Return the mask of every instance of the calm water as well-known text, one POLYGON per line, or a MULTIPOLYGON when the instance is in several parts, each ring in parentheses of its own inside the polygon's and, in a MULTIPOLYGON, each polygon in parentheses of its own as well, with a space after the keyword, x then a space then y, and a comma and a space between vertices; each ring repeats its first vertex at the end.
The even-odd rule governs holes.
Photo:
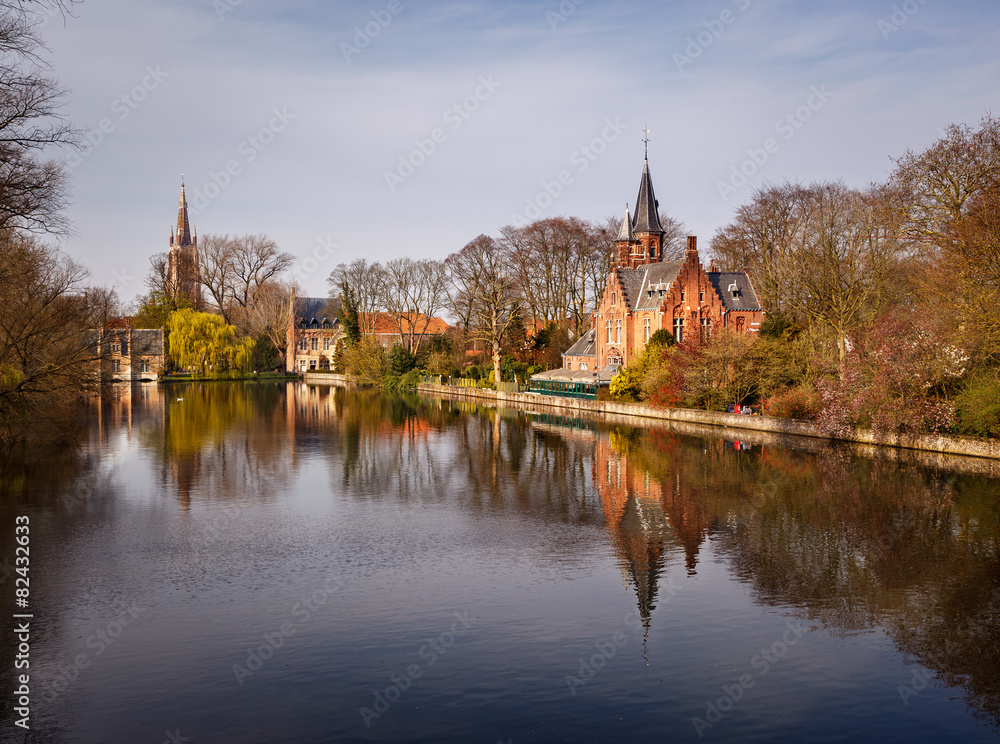
POLYGON ((636 428, 441 401, 291 385, 213 384, 141 389, 94 409, 80 450, 5 465, 0 481, 0 589, 8 619, 13 608, 14 517, 25 513, 31 520, 31 738, 12 725, 13 633, 0 635, 4 698, 1 741, 89 743, 511 742, 740 741, 880 742, 997 741, 1000 723, 1000 483, 994 462, 853 452, 759 438, 735 442, 719 430, 636 428))

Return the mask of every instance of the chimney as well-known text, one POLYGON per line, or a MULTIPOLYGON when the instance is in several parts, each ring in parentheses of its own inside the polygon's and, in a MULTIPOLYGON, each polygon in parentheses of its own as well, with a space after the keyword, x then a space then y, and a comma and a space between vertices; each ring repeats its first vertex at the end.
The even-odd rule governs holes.
POLYGON ((714 259, 715 258, 711 259, 710 260, 709 272, 713 272, 715 271, 714 266, 714 259))
POLYGON ((697 238, 696 236, 687 236, 687 246, 685 256, 686 262, 698 263, 697 238))

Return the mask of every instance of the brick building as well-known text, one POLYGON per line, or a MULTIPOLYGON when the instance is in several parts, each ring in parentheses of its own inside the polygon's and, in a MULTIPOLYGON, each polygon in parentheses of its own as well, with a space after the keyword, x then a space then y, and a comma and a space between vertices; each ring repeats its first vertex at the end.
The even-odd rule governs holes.
MULTIPOLYGON (((626 210, 615 245, 615 262, 595 313, 593 361, 597 369, 629 365, 642 351, 651 335, 660 329, 668 329, 679 343, 695 334, 704 340, 721 327, 744 333, 757 332, 764 315, 749 276, 741 272, 705 271, 700 262, 696 237, 689 236, 683 260, 663 261, 663 232, 647 159, 644 164, 634 216, 626 210)), ((590 359, 574 358, 573 362, 587 364, 590 359)))
POLYGON ((95 348, 99 355, 100 375, 103 381, 124 382, 153 381, 158 380, 163 373, 164 361, 164 333, 162 329, 133 329, 131 318, 110 319, 104 328, 96 331, 97 341, 95 348))
POLYGON ((297 373, 320 369, 331 369, 336 346, 345 334, 331 307, 328 298, 299 297, 293 299, 294 310, 286 341, 286 371, 297 373))

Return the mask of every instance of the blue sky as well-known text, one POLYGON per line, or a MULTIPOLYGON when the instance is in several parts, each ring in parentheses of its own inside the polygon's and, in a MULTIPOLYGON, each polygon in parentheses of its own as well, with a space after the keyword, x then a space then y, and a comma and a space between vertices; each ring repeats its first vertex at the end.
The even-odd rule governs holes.
POLYGON ((545 2, 327 2, 236 0, 84 0, 66 20, 54 16, 43 27, 57 78, 73 92, 65 113, 97 143, 71 158, 72 218, 77 230, 62 246, 92 269, 94 281, 115 286, 126 300, 141 292, 150 254, 166 250, 183 171, 198 234, 266 232, 299 259, 295 275, 310 295, 326 294, 326 275, 341 261, 409 256, 443 258, 473 238, 520 219, 564 215, 603 220, 634 200, 642 165, 644 128, 650 129, 649 164, 661 207, 685 223, 707 256, 710 239, 755 187, 767 181, 840 179, 857 187, 886 177, 894 156, 929 145, 949 122, 977 123, 986 111, 1000 109, 1000 5, 985 2, 820 0, 803 1, 623 2, 568 0, 545 2))

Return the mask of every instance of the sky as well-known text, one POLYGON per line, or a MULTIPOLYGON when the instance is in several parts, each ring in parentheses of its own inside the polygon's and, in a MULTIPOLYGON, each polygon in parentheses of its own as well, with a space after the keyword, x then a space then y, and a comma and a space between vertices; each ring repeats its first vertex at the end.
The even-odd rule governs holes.
POLYGON ((497 235, 501 226, 561 215, 599 221, 619 214, 636 199, 647 135, 649 167, 661 209, 684 223, 707 260, 711 238, 761 184, 839 180, 859 188, 888 177, 895 157, 929 146, 951 122, 976 125, 985 113, 1000 110, 1000 3, 956 0, 734 0, 646 2, 623 0, 305 2, 300 0, 83 0, 68 15, 41 18, 53 74, 71 92, 63 111, 85 134, 82 151, 60 153, 72 175, 69 216, 76 229, 60 246, 91 269, 93 283, 114 286, 125 301, 142 294, 151 255, 166 251, 184 177, 193 225, 200 235, 266 233, 297 258, 292 276, 308 295, 325 296, 333 267, 355 259, 444 258, 480 234, 497 235))

